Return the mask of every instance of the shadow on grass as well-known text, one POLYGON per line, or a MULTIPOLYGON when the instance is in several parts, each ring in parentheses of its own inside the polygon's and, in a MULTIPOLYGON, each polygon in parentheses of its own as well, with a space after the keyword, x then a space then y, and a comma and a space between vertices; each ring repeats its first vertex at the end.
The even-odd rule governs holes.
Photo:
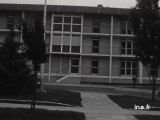
MULTIPOLYGON (((81 99, 82 101, 81 96, 79 92, 75 92, 63 90, 46 90, 48 91, 44 92, 37 91, 36 97, 36 101, 42 101, 55 102, 59 103, 66 104, 73 106, 82 106, 81 101, 81 99)), ((31 100, 32 98, 32 94, 27 94, 29 95, 14 95, 16 96, 6 95, 0 96, 0 98, 5 99, 9 99, 24 100, 31 100)), ((29 104, 29 102, 20 102, 10 101, 8 102, 16 103, 20 103, 29 104)), ((0 102, 4 102, 6 101, 2 101, 0 102)), ((54 105, 55 105, 57 104, 52 104, 54 105)), ((42 103, 37 103, 40 104, 42 103)), ((47 104, 50 105, 51 105, 51 104, 47 104)), ((46 103, 45 105, 47 105, 46 103)))
POLYGON ((33 110, 31 113, 30 109, 18 108, 0 108, 0 120, 85 120, 85 115, 83 113, 70 111, 53 111, 49 110, 37 109, 33 112, 33 110))
POLYGON ((160 116, 152 115, 135 115, 135 118, 138 120, 160 120, 160 116))
POLYGON ((123 108, 128 109, 134 109, 134 105, 142 106, 146 106, 147 104, 151 106, 151 109, 149 110, 160 110, 159 107, 160 109, 160 101, 156 101, 154 102, 149 99, 145 98, 136 97, 127 95, 108 95, 108 96, 112 101, 116 103, 123 108))

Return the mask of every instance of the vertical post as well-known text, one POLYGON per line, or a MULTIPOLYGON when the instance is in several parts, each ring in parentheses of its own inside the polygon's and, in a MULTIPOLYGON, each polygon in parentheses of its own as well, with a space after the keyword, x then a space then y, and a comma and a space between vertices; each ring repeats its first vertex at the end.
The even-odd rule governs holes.
POLYGON ((141 62, 139 60, 139 83, 142 84, 143 82, 143 66, 141 62))
MULTIPOLYGON (((47 5, 47 0, 45 0, 44 3, 44 14, 43 18, 44 30, 44 41, 46 38, 46 33, 45 35, 46 29, 46 19, 47 5)), ((41 91, 43 91, 43 86, 44 72, 44 64, 45 63, 41 64, 41 74, 40 87, 41 91)))
POLYGON ((111 83, 112 71, 112 54, 113 40, 113 16, 111 16, 111 30, 110 43, 110 60, 109 64, 110 62, 109 69, 109 83, 111 83))

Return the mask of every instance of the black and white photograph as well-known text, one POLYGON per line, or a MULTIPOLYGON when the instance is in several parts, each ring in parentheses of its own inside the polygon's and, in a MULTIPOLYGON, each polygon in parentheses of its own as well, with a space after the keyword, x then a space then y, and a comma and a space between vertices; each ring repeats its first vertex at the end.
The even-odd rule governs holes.
POLYGON ((160 120, 160 0, 67 0, 0 0, 0 120, 160 120))

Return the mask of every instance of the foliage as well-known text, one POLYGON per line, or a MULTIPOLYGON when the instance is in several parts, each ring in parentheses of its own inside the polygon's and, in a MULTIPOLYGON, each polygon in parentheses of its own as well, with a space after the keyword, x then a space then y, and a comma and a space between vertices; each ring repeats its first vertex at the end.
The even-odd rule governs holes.
POLYGON ((131 20, 133 25, 133 29, 135 34, 135 53, 136 57, 140 60, 146 69, 147 73, 148 73, 149 79, 153 87, 152 96, 153 101, 155 98, 155 88, 156 80, 158 76, 160 65, 160 23, 160 18, 158 10, 158 6, 159 0, 137 0, 137 2, 136 7, 132 9, 131 16, 131 20))
POLYGON ((44 28, 42 20, 40 18, 36 18, 33 23, 32 25, 32 23, 28 23, 25 21, 23 21, 22 28, 23 26, 22 33, 22 37, 27 48, 26 53, 26 57, 30 60, 32 61, 33 65, 33 69, 34 73, 33 75, 35 79, 34 80, 33 100, 33 103, 31 105, 31 109, 35 109, 36 90, 37 78, 38 72, 40 69, 40 65, 41 63, 45 63, 47 61, 46 46, 44 39, 44 28))
POLYGON ((33 84, 33 83, 32 79, 29 79, 30 75, 30 71, 27 66, 26 63, 26 61, 20 53, 18 53, 18 51, 20 44, 14 40, 15 34, 13 30, 11 30, 5 40, 0 49, 0 87, 0 93, 3 94, 22 94, 31 92, 33 84))

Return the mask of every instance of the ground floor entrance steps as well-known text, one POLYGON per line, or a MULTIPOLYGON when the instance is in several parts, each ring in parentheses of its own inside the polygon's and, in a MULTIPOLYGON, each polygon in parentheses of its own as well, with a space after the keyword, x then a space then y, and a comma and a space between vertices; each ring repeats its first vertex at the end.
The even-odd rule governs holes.
POLYGON ((57 84, 80 84, 81 78, 79 76, 73 75, 65 75, 65 76, 61 78, 56 81, 57 84))

